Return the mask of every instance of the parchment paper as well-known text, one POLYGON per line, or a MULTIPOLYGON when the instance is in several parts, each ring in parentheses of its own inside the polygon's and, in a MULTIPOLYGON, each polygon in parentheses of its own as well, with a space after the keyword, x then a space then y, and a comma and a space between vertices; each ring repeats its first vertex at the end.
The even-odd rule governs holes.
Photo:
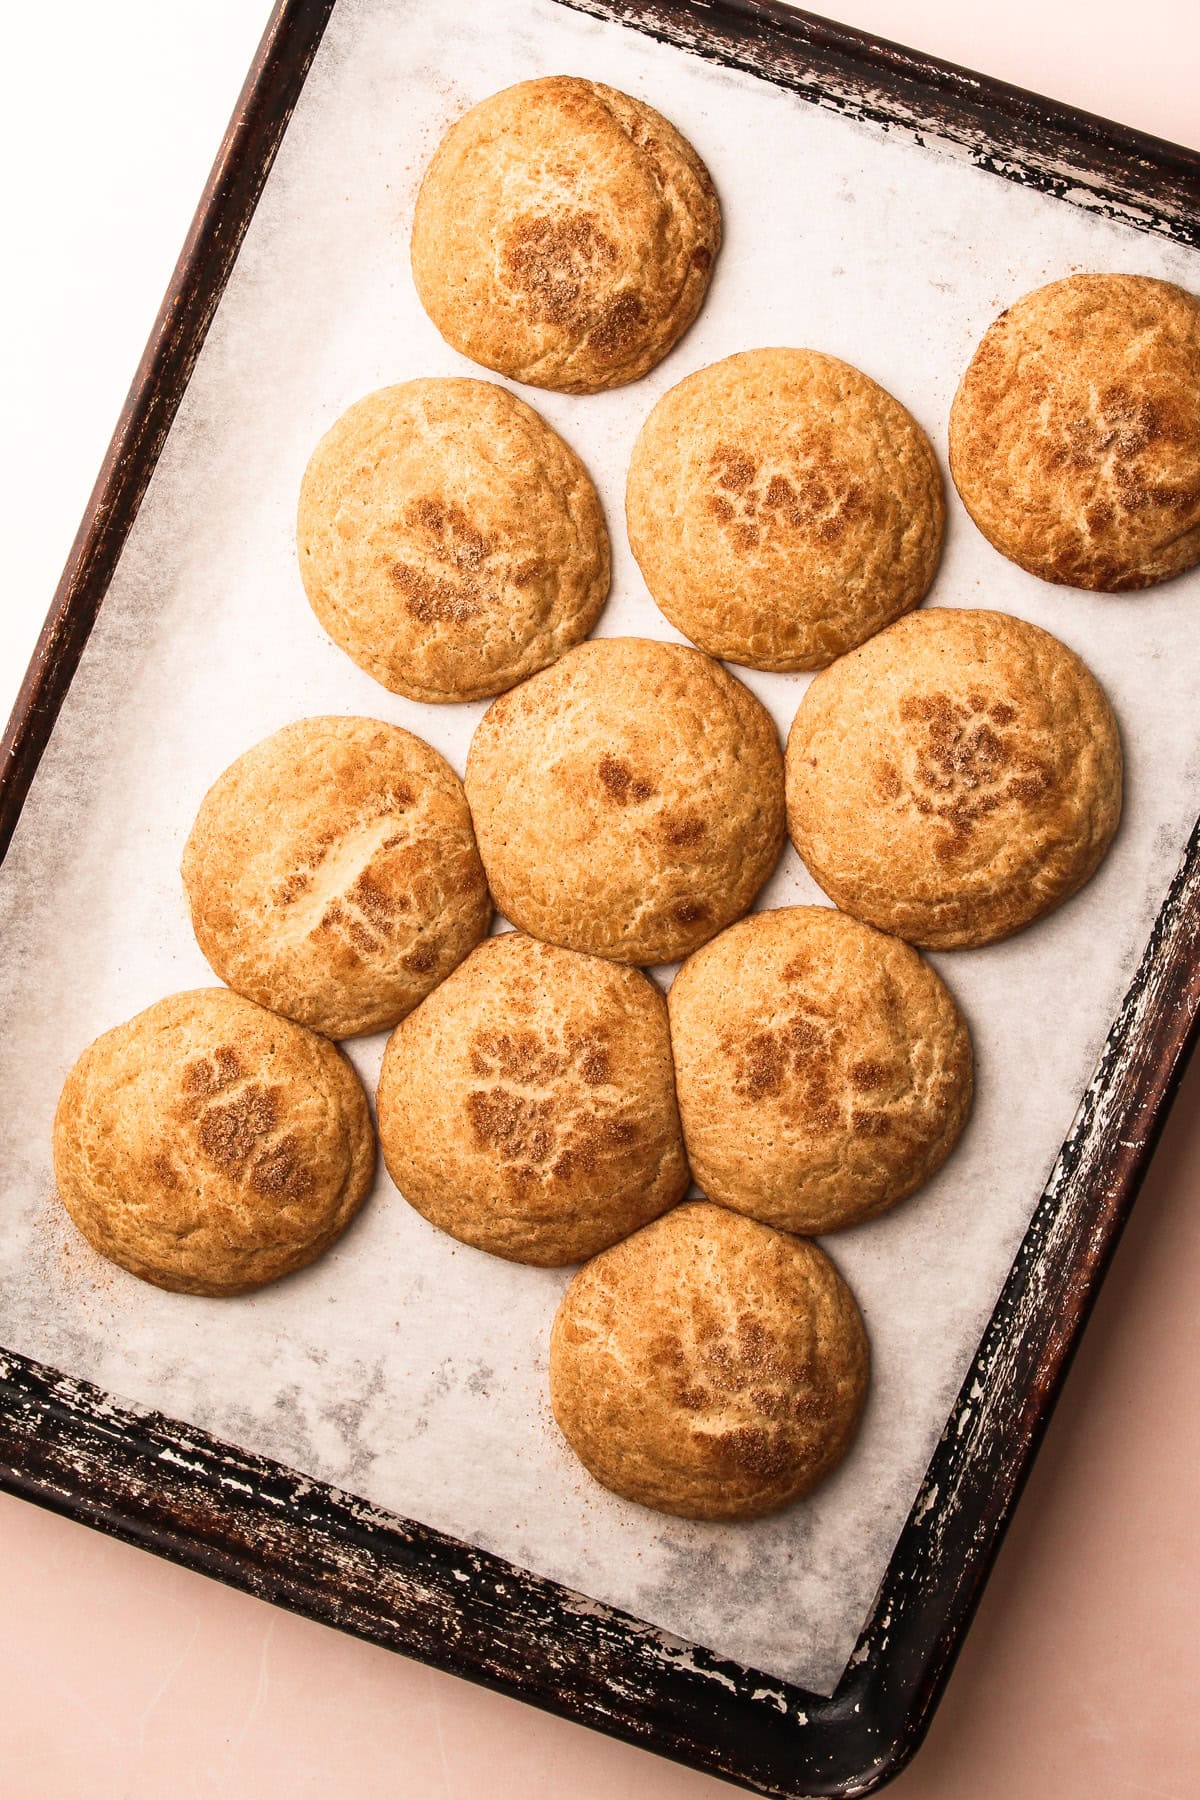
MULTIPOLYGON (((516 1268, 439 1236, 385 1180, 349 1235, 314 1268, 250 1299, 204 1302, 160 1293, 99 1261, 70 1227, 54 1197, 48 1142, 53 1109, 66 1069, 92 1037, 168 992, 213 980, 190 935, 177 869, 201 794, 233 757, 284 722, 319 711, 370 714, 405 724, 433 742, 460 771, 481 706, 429 708, 387 695, 323 637, 302 595, 292 546, 296 491, 311 447, 346 405, 374 387, 419 375, 472 373, 421 313, 408 272, 408 230, 419 173, 443 130, 466 105, 516 79, 569 71, 612 82, 665 110, 708 161, 724 203, 726 241, 700 322, 650 378, 612 394, 580 399, 526 391, 597 478, 613 535, 614 584, 600 632, 677 636, 647 599, 623 533, 623 477, 634 436, 655 398, 689 372, 734 350, 767 343, 815 346, 859 364, 911 407, 944 457, 946 414, 957 377, 994 313, 1028 288, 1080 268, 1144 271, 1200 288, 1195 254, 1122 228, 634 34, 536 0, 340 0, 0 876, 5 953, 0 1031, 4 1224, 0 1240, 0 1342, 425 1521, 771 1674, 829 1691, 843 1668, 961 1379, 1137 959, 1200 802, 1194 693, 1200 576, 1131 598, 1092 597, 1043 586, 993 553, 950 494, 950 533, 933 603, 1000 607, 1049 627, 1085 656, 1115 701, 1129 754, 1126 822, 1098 878, 1059 914, 1005 945, 933 959, 968 1013, 978 1054, 978 1108, 962 1145, 937 1180, 893 1214, 829 1244, 862 1303, 874 1349, 875 1382, 859 1443, 839 1473, 808 1503, 748 1528, 668 1521, 611 1497, 586 1477, 558 1438, 545 1401, 547 1329, 567 1274, 516 1268)), ((746 674, 786 732, 807 678, 746 674)), ((821 899, 789 849, 761 903, 821 899)), ((384 1040, 377 1038, 350 1052, 372 1091, 384 1040)))

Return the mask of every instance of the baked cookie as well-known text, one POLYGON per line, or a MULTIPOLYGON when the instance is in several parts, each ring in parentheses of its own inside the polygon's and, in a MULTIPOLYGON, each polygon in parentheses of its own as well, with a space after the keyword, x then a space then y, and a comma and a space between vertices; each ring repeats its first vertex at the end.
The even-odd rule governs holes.
POLYGON ((808 1492, 842 1459, 854 1435, 867 1391, 869 1355, 862 1319, 849 1289, 817 1246, 707 1203, 684 1204, 585 1265, 567 1289, 554 1320, 550 1348, 550 1392, 554 1417, 572 1449, 595 1478, 622 1497, 680 1516, 713 1520, 752 1519, 787 1505, 808 1492))
POLYGON ((318 717, 289 725, 240 756, 206 793, 185 849, 181 871, 196 938, 213 971, 240 993, 329 1037, 350 1037, 391 1027, 451 971, 489 930, 491 905, 462 785, 453 770, 427 743, 399 727, 363 717, 318 717))
POLYGON ((579 1261, 624 1238, 680 1200, 690 1184, 676 1104, 666 1005, 660 993, 640 971, 546 944, 514 931, 489 938, 395 1030, 385 1054, 378 1093, 379 1135, 388 1170, 404 1198, 435 1225, 467 1243, 518 1262, 555 1266, 579 1261))
POLYGON ((455 702, 495 695, 544 666, 588 633, 600 612, 609 586, 609 541, 596 491, 579 458, 529 405, 494 382, 424 378, 375 392, 348 409, 319 443, 303 477, 297 525, 298 560, 306 593, 323 628, 356 663, 391 691, 425 702, 455 702))
POLYGON ((376 1145, 365 1095, 351 1065, 330 1042, 224 988, 174 994, 97 1039, 76 1062, 61 1093, 52 1134, 58 1193, 75 1224, 98 1252, 145 1281, 178 1292, 219 1297, 249 1292, 314 1261, 345 1228, 372 1187, 376 1145))
POLYGON ((635 445, 628 475, 626 505, 630 542, 651 594, 668 619, 702 649, 715 656, 760 669, 792 671, 822 667, 920 602, 933 580, 941 549, 945 513, 941 479, 929 440, 901 404, 863 373, 832 357, 799 348, 740 352, 689 376, 658 400, 635 445))
POLYGON ((793 843, 812 875, 838 907, 882 929, 932 949, 980 945, 1008 936, 1063 902, 1092 876, 1116 831, 1122 800, 1122 754, 1116 721, 1103 691, 1083 662, 1057 638, 1023 620, 993 611, 933 608, 904 618, 814 678, 794 719, 787 748, 788 820, 793 843))
POLYGON ((412 239, 412 268, 419 299, 447 342, 473 360, 523 382, 572 393, 592 393, 637 379, 661 360, 695 318, 706 293, 721 234, 719 205, 707 169, 690 145, 666 119, 642 102, 601 83, 562 75, 521 83, 481 101, 448 131, 427 170, 416 203, 412 239))
POLYGON ((949 992, 929 965, 909 946, 828 907, 797 906, 754 914, 735 924, 689 958, 676 977, 669 995, 671 1033, 684 1134, 695 1179, 713 1200, 781 1229, 806 1234, 823 1233, 873 1217, 910 1195, 946 1160, 966 1122, 972 1098, 972 1054, 968 1030, 949 992))
POLYGON ((1052 283, 1014 302, 988 329, 958 387, 950 418, 950 468, 960 496, 979 529, 1003 555, 1049 582, 1110 592, 1146 588, 1200 562, 1200 299, 1173 284, 1142 276, 1085 273, 1052 283))
POLYGON ((628 637, 590 641, 492 704, 475 732, 467 763, 466 786, 489 884, 499 910, 517 926, 551 943, 644 966, 682 957, 746 911, 778 860, 784 832, 782 762, 772 720, 757 698, 718 665, 690 647, 628 637))

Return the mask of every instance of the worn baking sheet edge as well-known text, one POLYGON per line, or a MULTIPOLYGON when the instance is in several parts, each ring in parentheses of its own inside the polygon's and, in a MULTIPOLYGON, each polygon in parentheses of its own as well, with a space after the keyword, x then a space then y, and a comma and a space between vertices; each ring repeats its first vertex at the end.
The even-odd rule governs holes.
POLYGON ((1193 1044, 1200 1010, 1200 827, 1158 918, 1139 969, 910 1514, 871 1617, 830 1699, 750 1671, 419 1524, 410 1524, 267 1459, 252 1457, 183 1423, 117 1405, 96 1388, 0 1352, 0 1486, 279 1604, 784 1800, 802 1793, 865 1794, 897 1774, 918 1748, 976 1604, 1193 1044))
POLYGON ((1125 225, 1200 247, 1200 153, 1093 115, 774 0, 556 0, 572 10, 631 27, 700 56, 762 77, 840 115, 898 131, 993 173, 1125 225), (1090 167, 1079 169, 1080 147, 1087 149, 1090 167))
MULTIPOLYGON (((378 1513, 350 1497, 166 1419, 120 1409, 96 1389, 0 1352, 0 1485, 278 1602, 771 1794, 864 1793, 896 1773, 921 1741, 1192 1046, 1200 997, 1200 853, 1194 836, 1073 1129, 1020 1251, 844 1679, 830 1701, 764 1678, 426 1529, 378 1513), (541 1666, 530 1654, 531 1641, 547 1647, 541 1666)), ((705 52, 803 92, 864 119, 936 136, 1010 179, 1030 180, 1063 198, 1181 241, 1200 243, 1200 158, 775 5, 737 3, 708 7, 562 1, 692 48, 702 28, 705 52), (988 159, 971 111, 1104 163, 1101 176, 1048 160, 988 159), (843 55, 880 69, 879 89, 857 69, 837 70, 843 55), (1153 194, 1154 207, 1129 208, 1129 193, 1153 194), (947 116, 920 102, 931 86, 947 116)), ((274 13, 242 94, 111 446, 7 733, 0 779, 0 850, 4 847, 155 463, 332 6, 332 0, 283 0, 274 13)))
POLYGON ((277 0, 237 101, 107 451, 0 744, 0 861, 5 855, 30 786, 162 450, 336 0, 277 0))

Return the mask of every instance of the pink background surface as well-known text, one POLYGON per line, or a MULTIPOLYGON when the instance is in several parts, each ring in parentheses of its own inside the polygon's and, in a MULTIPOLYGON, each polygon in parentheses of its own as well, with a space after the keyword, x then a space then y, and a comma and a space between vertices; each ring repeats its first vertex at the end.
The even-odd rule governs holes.
MULTIPOLYGON (((347 1794, 437 1800, 714 1796, 731 1788, 259 1603, 3 1496, 0 1500, 0 1689, 5 1695, 0 1753, 0 1800, 150 1800, 170 1791, 198 1796, 347 1794)), ((1195 1527, 1200 1451, 1194 1372, 1200 1359, 1200 1064, 1187 1080, 970 1637, 923 1752, 891 1790, 901 1800, 996 1800, 1138 1795, 1185 1800, 1197 1792, 1200 1564, 1195 1527)), ((14 524, 10 569, 18 574, 0 634, 0 702, 11 696, 262 18, 246 0, 184 0, 170 9, 127 0, 107 10, 67 4, 5 26, 10 52, 46 74, 21 85, 2 127, 8 168, 20 160, 13 228, 28 277, 3 308, 10 461, 0 474, 14 524), (83 310, 65 277, 88 258, 89 238, 112 265, 83 310), (50 151, 34 170, 27 151, 52 81, 57 107, 50 151), (40 452, 53 447, 59 477, 47 499, 40 452), (69 405, 72 430, 55 426, 69 405)), ((843 0, 840 18, 1183 142, 1200 143, 1200 11, 1191 0, 1014 1, 986 13, 945 0, 843 0)))

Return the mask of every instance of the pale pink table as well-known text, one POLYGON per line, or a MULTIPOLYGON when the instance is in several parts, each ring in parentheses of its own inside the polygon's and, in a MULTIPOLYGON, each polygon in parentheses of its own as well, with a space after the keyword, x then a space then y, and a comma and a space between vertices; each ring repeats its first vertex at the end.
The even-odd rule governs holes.
MULTIPOLYGON (((431 1800, 698 1799, 735 1790, 286 1614, 0 1496, 0 1800, 160 1800, 161 1796, 431 1800)), ((1108 1795, 1190 1800, 1200 1792, 1200 1546, 1196 1525, 1200 1486, 1200 1065, 1188 1079, 948 1694, 917 1763, 892 1789, 899 1800, 1107 1800, 1108 1795)), ((0 341, 11 342, 59 304, 75 225, 85 235, 99 203, 121 220, 122 192, 105 188, 105 144, 137 135, 125 109, 142 105, 179 118, 179 137, 154 142, 162 206, 141 232, 159 277, 150 291, 130 256, 74 341, 55 345, 31 395, 13 374, 7 437, 15 449, 2 481, 16 533, 11 554, 20 573, 0 627, 0 702, 7 705, 65 549, 132 365, 127 313, 147 324, 204 173, 200 142, 214 147, 256 36, 257 0, 178 0, 170 9, 135 0, 99 11, 76 0, 5 28, 49 57, 87 56, 87 70, 12 83, 4 126, 14 158, 53 116, 59 161, 19 170, 25 287, 0 313, 0 341), (47 501, 41 471, 56 407, 74 406, 78 424, 56 497, 47 501), (28 194, 40 178, 48 212, 42 236, 28 194), (88 180, 66 179, 86 156, 88 180)), ((1200 143, 1200 9, 1193 0, 1014 0, 988 10, 944 0, 838 0, 840 18, 1184 142, 1200 143)), ((9 371, 29 371, 27 334, 9 371)))

